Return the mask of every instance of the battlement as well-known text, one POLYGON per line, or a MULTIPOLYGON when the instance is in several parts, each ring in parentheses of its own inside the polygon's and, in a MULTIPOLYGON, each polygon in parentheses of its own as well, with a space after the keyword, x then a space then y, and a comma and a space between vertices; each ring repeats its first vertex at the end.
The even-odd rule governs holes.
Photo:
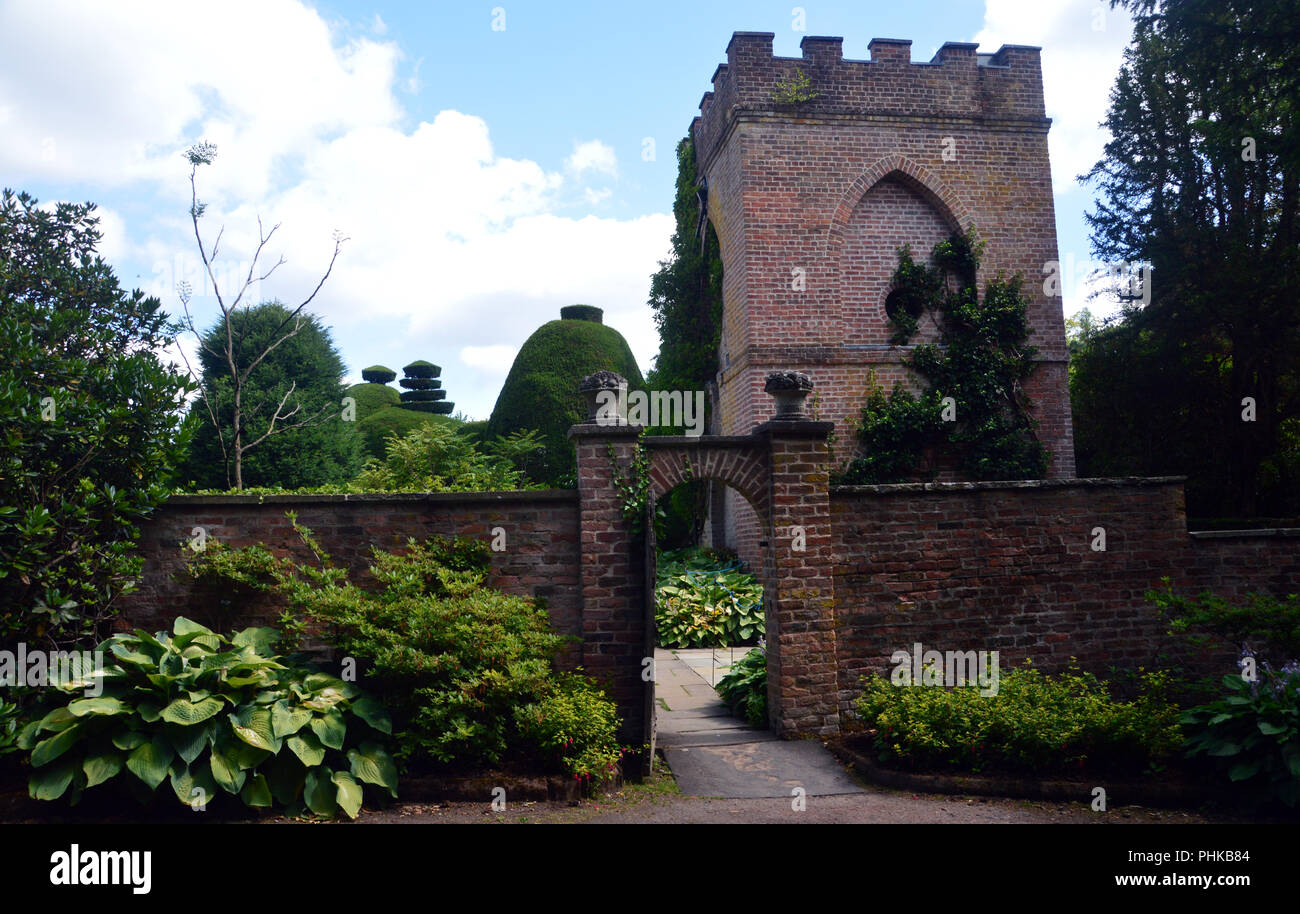
POLYGON ((800 59, 773 56, 774 32, 735 32, 726 49, 727 63, 719 65, 713 76, 713 90, 705 93, 692 128, 701 160, 707 160, 737 112, 783 113, 802 117, 871 115, 1019 120, 1046 125, 1039 48, 1006 44, 993 53, 979 53, 976 44, 952 42, 944 44, 929 62, 912 62, 909 40, 875 38, 868 45, 870 60, 845 59, 841 37, 809 36, 802 38, 800 59), (780 90, 793 84, 801 72, 809 81, 813 98, 796 102, 780 101, 780 90))

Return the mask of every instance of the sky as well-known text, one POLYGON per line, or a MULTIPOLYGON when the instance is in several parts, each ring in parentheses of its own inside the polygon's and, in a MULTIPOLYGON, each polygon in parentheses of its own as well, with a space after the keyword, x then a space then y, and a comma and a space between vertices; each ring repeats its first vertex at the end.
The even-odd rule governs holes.
POLYGON ((329 326, 353 381, 368 364, 399 367, 420 358, 437 363, 456 410, 476 419, 488 417, 516 351, 530 333, 571 303, 594 304, 627 339, 644 372, 659 348, 648 298, 650 277, 670 249, 677 142, 684 136, 733 31, 774 31, 776 55, 798 57, 804 35, 843 36, 845 57, 866 60, 872 37, 911 38, 913 60, 928 60, 944 41, 974 41, 990 53, 1004 43, 1041 46, 1066 314, 1084 306, 1086 290, 1072 278, 1091 255, 1085 218, 1094 193, 1074 180, 1099 158, 1107 135, 1099 125, 1132 27, 1126 15, 1097 0, 912 0, 908 2, 606 2, 491 0, 482 3, 225 0, 218 4, 173 0, 0 0, 0 184, 41 199, 97 203, 104 255, 127 288, 143 288, 179 315, 178 283, 192 286, 191 309, 200 330, 213 324, 219 311, 203 275, 190 218, 189 165, 182 152, 199 140, 216 144, 216 159, 198 170, 198 195, 207 206, 199 226, 209 246, 223 228, 215 275, 228 297, 241 286, 258 242, 258 225, 279 226, 263 254, 262 271, 282 257, 286 263, 248 292, 249 300, 302 301, 328 266, 336 232, 347 239, 327 282, 309 307, 329 326))

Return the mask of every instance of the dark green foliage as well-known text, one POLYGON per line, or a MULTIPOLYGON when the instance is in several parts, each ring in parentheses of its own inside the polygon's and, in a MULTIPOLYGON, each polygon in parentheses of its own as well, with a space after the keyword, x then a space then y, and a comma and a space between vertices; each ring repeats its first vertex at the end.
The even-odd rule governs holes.
POLYGON ((950 460, 961 474, 979 480, 1042 478, 1050 456, 1037 439, 1022 384, 1033 370, 1034 348, 1028 345, 1027 309, 1019 275, 1008 280, 1000 276, 986 284, 982 301, 975 280, 981 249, 971 234, 956 233, 934 247, 935 267, 916 263, 906 247, 899 251, 899 264, 894 276, 896 342, 905 342, 916 332, 916 315, 931 307, 940 315, 940 345, 917 345, 906 363, 929 384, 919 398, 899 386, 887 397, 877 386, 872 388, 862 414, 862 456, 852 461, 837 481, 848 484, 889 483, 934 476, 940 460, 950 460), (945 419, 943 399, 951 397, 951 418, 945 419))
POLYGON ((1167 675, 1145 673, 1142 692, 1134 701, 1113 700, 1106 685, 1091 674, 1072 671, 1050 677, 1029 666, 1000 673, 996 694, 984 695, 978 686, 899 685, 878 674, 863 678, 864 691, 855 704, 883 760, 900 767, 1008 771, 1045 775, 1070 773, 1084 766, 1092 774, 1136 775, 1164 766, 1181 744, 1177 706, 1166 699, 1167 675))
POLYGON ((603 309, 595 306, 580 304, 561 307, 561 320, 584 320, 599 323, 603 323, 603 309))
POLYGON ((251 807, 287 806, 290 813, 334 817, 340 809, 354 819, 362 802, 363 783, 374 784, 396 798, 396 769, 382 744, 392 727, 384 706, 350 682, 272 654, 280 633, 271 628, 250 628, 225 638, 183 617, 176 619, 171 632, 119 634, 98 646, 103 658, 102 679, 90 660, 59 680, 60 703, 21 732, 19 746, 31 751, 29 792, 33 799, 78 801, 84 791, 108 783, 148 797, 166 780, 177 800, 187 806, 207 805, 227 793, 251 807))
POLYGON ((724 701, 753 727, 763 727, 767 721, 767 670, 765 649, 757 648, 748 652, 743 658, 732 665, 728 673, 717 682, 716 690, 724 701))
POLYGON ((764 633, 763 587, 733 553, 702 547, 691 547, 662 553, 657 561, 655 603, 656 642, 660 647, 683 648, 730 646, 755 643, 764 633))
POLYGON ((421 544, 411 540, 403 554, 374 550, 370 575, 377 587, 358 588, 344 569, 335 568, 307 531, 293 522, 313 558, 308 564, 273 556, 263 547, 209 551, 196 560, 212 573, 236 580, 256 578, 296 616, 328 624, 329 638, 341 654, 359 659, 367 686, 393 711, 398 754, 410 770, 458 771, 507 762, 550 763, 578 777, 600 780, 612 774, 622 752, 615 741, 614 705, 583 676, 555 673, 552 659, 568 640, 553 632, 545 610, 532 601, 487 588, 483 583, 490 566, 488 546, 480 541, 433 539, 421 544))
POLYGON ((382 365, 374 365, 362 370, 362 376, 365 381, 381 385, 385 385, 394 380, 397 376, 396 372, 382 365))
MULTIPOLYGON (((647 387, 652 390, 708 391, 717 371, 722 309, 722 264, 718 240, 712 224, 702 217, 693 139, 688 135, 677 146, 678 167, 674 204, 675 227, 670 254, 651 279, 650 301, 661 341, 654 368, 647 375, 647 387)), ((673 490, 660 503, 662 517, 655 522, 662 545, 682 547, 697 543, 708 506, 709 483, 691 481, 673 490)), ((712 399, 706 396, 706 429, 713 409, 712 399)))
POLYGON ((1253 682, 1244 673, 1223 676, 1224 690, 1218 700, 1189 710, 1181 719, 1188 735, 1187 748, 1189 757, 1206 757, 1247 796, 1262 804, 1279 800, 1291 808, 1300 804, 1300 666, 1294 660, 1276 671, 1263 661, 1255 668, 1253 682))
POLYGON ((415 378, 405 378, 399 383, 403 388, 413 391, 435 391, 441 389, 442 383, 439 379, 413 377, 415 378))
MULTIPOLYGON (((243 392, 243 420, 245 445, 267 433, 278 404, 287 396, 281 416, 296 406, 300 412, 275 424, 278 431, 245 453, 243 463, 243 485, 257 487, 309 487, 349 481, 362 465, 362 442, 355 423, 342 420, 344 366, 327 330, 316 316, 303 313, 301 329, 272 350, 248 375, 243 392), (291 427, 306 420, 304 427, 291 427)), ((233 386, 224 354, 226 329, 220 320, 205 335, 200 354, 204 390, 220 424, 226 455, 202 398, 191 406, 197 426, 181 479, 199 488, 233 487, 233 386)), ((291 311, 276 301, 236 310, 229 316, 235 341, 236 369, 242 371, 282 334, 285 321, 292 323, 291 311)))
POLYGON ((407 378, 418 378, 422 379, 437 378, 441 375, 441 367, 423 360, 418 360, 405 366, 403 370, 407 378))
POLYGON ((400 438, 431 423, 443 422, 454 423, 452 419, 417 411, 393 407, 378 410, 357 423, 359 432, 363 438, 365 453, 370 457, 380 459, 384 458, 386 441, 390 438, 400 438))
POLYGON ((722 264, 718 240, 711 224, 705 219, 703 245, 700 238, 701 209, 697 185, 698 179, 693 140, 688 135, 677 146, 678 168, 674 206, 675 229, 671 242, 671 253, 651 279, 650 304, 660 336, 660 349, 649 379, 651 389, 691 391, 707 389, 717 372, 722 310, 722 264))
POLYGON ((354 398, 356 402, 356 420, 360 422, 382 409, 390 407, 400 403, 400 396, 398 391, 381 383, 372 383, 355 384, 345 391, 345 395, 354 398))
POLYGON ((404 401, 401 406, 402 409, 449 416, 454 410, 454 403, 447 401, 404 401))
MULTIPOLYGON (((524 488, 526 481, 508 457, 485 453, 476 446, 473 440, 463 435, 449 422, 435 422, 417 428, 402 438, 389 439, 383 461, 370 461, 352 486, 361 491, 503 491, 524 488)), ((526 453, 529 446, 536 447, 536 441, 521 441, 517 435, 505 440, 520 454, 526 453)))
POLYGON ((1252 656, 1278 664, 1300 657, 1300 595, 1292 594, 1283 599, 1261 594, 1250 594, 1242 601, 1230 601, 1209 592, 1193 597, 1176 593, 1169 578, 1163 578, 1163 590, 1148 591, 1144 596, 1169 623, 1171 632, 1184 636, 1196 647, 1206 647, 1216 641, 1249 650, 1252 656))
POLYGON ((163 365, 159 355, 177 332, 156 299, 122 289, 108 264, 94 253, 100 238, 93 204, 60 204, 50 210, 39 209, 34 198, 5 190, 0 201, 0 542, 0 639, 50 647, 84 639, 96 642, 108 633, 117 597, 128 590, 142 563, 134 548, 139 523, 167 496, 170 476, 182 453, 177 440, 185 377, 163 365))
POLYGON ((582 378, 600 369, 612 370, 628 379, 629 390, 644 387, 641 373, 623 336, 611 327, 585 320, 557 320, 546 323, 529 337, 516 357, 488 422, 487 437, 495 438, 530 429, 538 431, 546 445, 527 466, 529 478, 557 486, 576 472, 573 444, 566 438, 569 427, 585 420, 586 410, 577 388, 582 378))
POLYGON ((1113 322, 1081 329, 1073 343, 1075 362, 1071 387, 1080 475, 1186 475, 1189 516, 1283 516, 1300 512, 1300 310, 1300 146, 1293 137, 1300 90, 1300 23, 1293 0, 1224 0, 1216 3, 1147 1, 1122 4, 1135 12, 1134 36, 1113 90, 1106 124, 1111 137, 1101 161, 1084 177, 1098 189, 1098 205, 1089 215, 1094 253, 1105 261, 1150 264, 1150 283, 1128 291, 1129 304, 1113 322), (1242 421, 1245 397, 1255 399, 1255 421, 1242 421))

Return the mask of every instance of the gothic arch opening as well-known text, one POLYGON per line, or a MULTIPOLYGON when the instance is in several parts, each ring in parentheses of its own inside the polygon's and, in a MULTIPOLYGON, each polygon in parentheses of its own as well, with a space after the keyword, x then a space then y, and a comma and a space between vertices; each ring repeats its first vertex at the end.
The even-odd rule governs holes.
MULTIPOLYGON (((906 245, 917 263, 932 263, 931 252, 935 244, 947 239, 957 227, 956 221, 937 197, 904 173, 895 170, 874 183, 856 202, 842 230, 839 272, 843 343, 850 346, 880 348, 890 345, 894 327, 889 315, 891 308, 920 312, 914 303, 902 303, 894 293, 892 277, 898 264, 898 250, 906 245)), ((939 332, 933 314, 911 313, 919 322, 919 330, 912 343, 933 342, 939 332)))

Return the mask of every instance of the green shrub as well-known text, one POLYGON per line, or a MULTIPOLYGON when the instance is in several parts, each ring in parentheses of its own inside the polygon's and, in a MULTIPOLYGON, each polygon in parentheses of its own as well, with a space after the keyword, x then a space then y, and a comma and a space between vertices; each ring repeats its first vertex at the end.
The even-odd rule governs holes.
POLYGON ((34 799, 78 801, 84 791, 112 781, 125 771, 133 791, 147 797, 166 780, 182 805, 205 805, 221 793, 238 796, 249 807, 285 806, 292 814, 336 815, 339 809, 354 818, 362 802, 363 784, 377 785, 396 797, 396 769, 380 741, 392 728, 384 707, 353 684, 304 666, 284 663, 271 652, 280 635, 270 628, 250 628, 226 638, 185 618, 177 618, 171 632, 118 634, 101 644, 103 671, 79 670, 58 686, 69 700, 23 729, 18 744, 31 752, 29 793, 34 799), (88 685, 103 685, 96 697, 84 697, 88 685))
MULTIPOLYGON (((391 438, 400 438, 420 428, 437 423, 449 423, 454 424, 454 420, 431 415, 427 413, 394 407, 381 409, 363 418, 357 424, 358 430, 361 434, 366 453, 371 457, 381 459, 385 456, 387 440, 391 438)), ((394 398, 400 402, 400 395, 393 389, 394 398)))
POLYGON ((728 673, 717 682, 716 689, 720 696, 733 710, 741 714, 751 726, 758 727, 765 726, 767 719, 767 671, 765 650, 760 647, 750 651, 739 661, 733 664, 728 673))
POLYGON ((1300 656, 1300 596, 1291 593, 1284 600, 1261 594, 1249 594, 1240 604, 1207 592, 1198 597, 1175 594, 1170 578, 1162 578, 1163 590, 1149 590, 1145 596, 1169 622, 1171 632, 1185 637, 1193 646, 1204 647, 1216 640, 1247 648, 1253 655, 1279 664, 1300 656))
POLYGON ((447 424, 424 424, 401 438, 389 438, 383 460, 370 462, 353 483, 361 491, 417 490, 434 492, 445 491, 499 491, 523 488, 527 482, 508 459, 483 453, 466 437, 447 424))
POLYGON ((764 630, 763 589, 754 576, 744 572, 736 559, 706 549, 688 548, 662 554, 657 567, 655 604, 658 644, 663 647, 689 648, 751 643, 761 636, 764 630))
POLYGON ((578 779, 590 781, 594 772, 598 781, 608 780, 616 774, 622 753, 617 741, 618 719, 615 706, 583 676, 562 673, 553 689, 538 702, 516 707, 515 720, 523 739, 534 744, 544 760, 549 753, 549 760, 578 779))
POLYGON ((397 376, 396 372, 382 365, 374 365, 362 370, 362 376, 365 381, 380 385, 386 385, 394 380, 397 376))
POLYGON ((16 754, 20 751, 17 741, 20 730, 25 721, 18 705, 4 698, 0 698, 0 757, 16 754))
POLYGON ((314 558, 308 564, 272 555, 262 546, 230 551, 218 544, 191 561, 198 575, 209 574, 241 584, 252 582, 272 592, 293 616, 326 624, 329 640, 340 652, 361 661, 369 684, 393 712, 399 757, 410 770, 462 770, 509 762, 553 764, 584 779, 604 780, 620 750, 614 738, 614 705, 583 678, 555 673, 552 659, 569 640, 554 632, 544 609, 535 602, 484 587, 490 557, 486 543, 466 539, 410 541, 403 555, 374 549, 370 574, 377 586, 364 590, 349 580, 345 570, 334 568, 306 529, 289 517, 314 558))
POLYGON ((1138 774, 1162 766, 1181 744, 1178 708, 1163 696, 1169 680, 1165 673, 1145 673, 1143 693, 1131 703, 1113 700, 1105 684, 1091 674, 1072 671, 1050 677, 1029 665, 1001 674, 997 695, 981 695, 979 687, 898 686, 880 674, 863 677, 864 692, 856 701, 857 712, 873 736, 882 761, 905 767, 987 769, 1044 774, 1063 773, 1086 766, 1090 773, 1138 774))
POLYGON ((1254 682, 1239 674, 1223 676, 1225 691, 1217 701, 1188 710, 1181 719, 1188 735, 1187 750, 1189 757, 1203 756, 1212 760, 1231 782, 1238 783, 1262 800, 1276 799, 1293 808, 1300 802, 1300 665, 1293 660, 1277 671, 1263 661, 1257 663, 1254 682))

